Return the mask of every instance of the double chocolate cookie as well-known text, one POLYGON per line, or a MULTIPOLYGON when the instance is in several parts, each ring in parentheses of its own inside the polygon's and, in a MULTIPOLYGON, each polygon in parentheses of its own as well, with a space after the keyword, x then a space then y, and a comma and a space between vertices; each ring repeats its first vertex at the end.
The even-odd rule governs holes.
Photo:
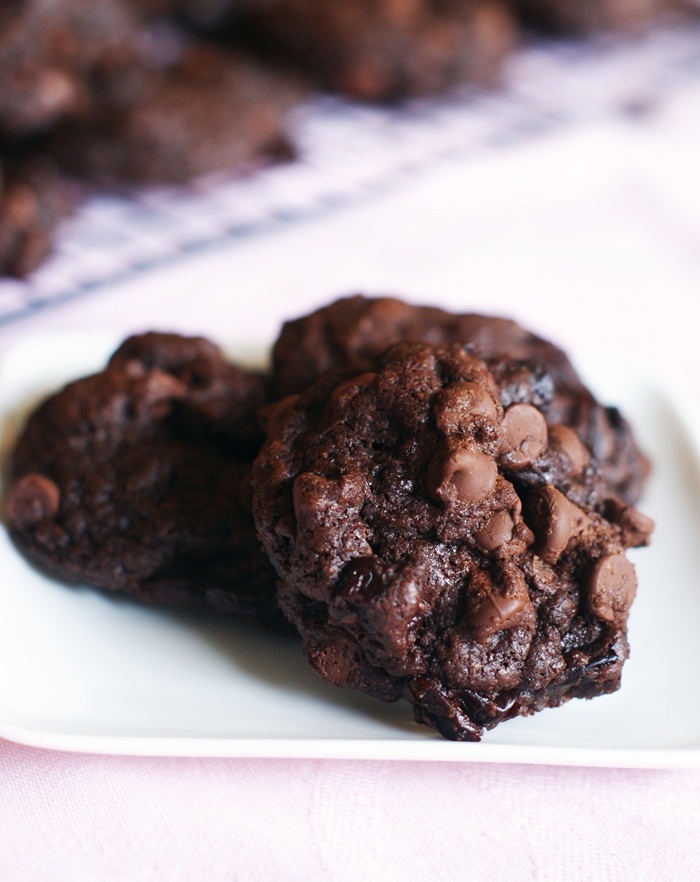
MULTIPOLYGON (((297 75, 280 73, 233 50, 205 42, 167 17, 183 5, 168 0, 139 3, 131 0, 14 0, 0 4, 0 166, 7 165, 11 156, 24 166, 38 155, 44 163, 78 178, 107 183, 167 181, 181 182, 212 171, 249 169, 253 163, 288 158, 293 153, 286 131, 285 113, 302 95, 297 75)), ((54 185, 44 173, 21 183, 21 195, 17 194, 11 171, 0 171, 0 275, 25 276, 49 253, 54 228, 62 214, 55 210, 54 185)))
POLYGON ((516 43, 515 19, 509 4, 495 0, 333 0, 274 0, 244 8, 238 28, 254 37, 267 53, 276 54, 300 67, 323 87, 365 100, 386 100, 436 92, 457 83, 491 83, 497 78, 505 58, 516 43))
POLYGON ((24 276, 36 268, 49 252, 55 227, 71 206, 72 198, 50 162, 30 157, 20 160, 0 154, 0 275, 24 276))
POLYGON ((18 140, 42 134, 63 121, 81 116, 90 102, 90 89, 93 78, 106 70, 124 70, 133 60, 133 39, 138 24, 132 6, 119 0, 5 0, 0 9, 0 142, 5 139, 18 140))
POLYGON ((300 632, 311 666, 333 684, 358 688, 385 701, 408 698, 417 718, 451 739, 473 740, 502 720, 560 704, 573 697, 589 697, 617 690, 628 649, 625 620, 636 589, 635 571, 624 549, 647 543, 652 523, 628 504, 600 496, 599 463, 575 431, 547 416, 547 396, 557 382, 545 382, 542 367, 524 371, 521 362, 482 360, 464 346, 400 342, 378 358, 362 373, 345 369, 322 377, 310 388, 267 409, 267 438, 253 470, 254 512, 260 536, 282 579, 278 590, 281 607, 300 632))
POLYGON ((275 574, 257 540, 250 507, 250 474, 252 458, 260 440, 254 413, 267 397, 267 380, 228 363, 215 345, 203 339, 154 333, 128 339, 115 353, 104 371, 72 383, 40 405, 30 418, 14 450, 8 508, 9 529, 17 546, 29 559, 59 578, 170 607, 227 612, 273 627, 283 622, 275 598, 275 574))
POLYGON ((128 71, 105 71, 99 81, 93 81, 90 105, 78 120, 62 127, 49 143, 52 151, 68 171, 102 181, 185 181, 197 176, 224 169, 240 169, 255 161, 275 159, 293 153, 285 132, 284 115, 303 93, 296 78, 269 70, 238 53, 224 51, 172 29, 168 32, 141 33, 141 43, 147 48, 136 54, 128 71))
POLYGON ((466 343, 488 363, 497 376, 505 394, 518 398, 521 385, 538 390, 538 403, 549 425, 566 425, 584 445, 595 463, 595 473, 603 495, 616 495, 628 503, 637 503, 649 471, 649 462, 638 448, 628 423, 616 408, 602 406, 581 381, 567 356, 559 347, 527 330, 512 320, 471 313, 454 314, 438 308, 408 304, 394 298, 369 298, 359 295, 340 299, 306 316, 285 323, 273 350, 273 371, 277 394, 282 396, 301 391, 329 371, 336 369, 358 373, 370 369, 377 356, 393 343, 406 340, 430 343, 466 343))

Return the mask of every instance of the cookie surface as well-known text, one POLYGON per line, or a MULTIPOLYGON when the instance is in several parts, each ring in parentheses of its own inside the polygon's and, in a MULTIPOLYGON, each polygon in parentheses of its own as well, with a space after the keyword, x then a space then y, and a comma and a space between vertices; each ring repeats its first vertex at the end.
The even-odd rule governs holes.
POLYGON ((583 384, 566 354, 557 346, 508 319, 472 313, 456 314, 431 306, 418 306, 387 297, 373 298, 357 295, 340 299, 305 316, 285 323, 273 349, 273 377, 279 397, 298 392, 330 370, 339 369, 358 373, 371 369, 374 360, 389 346, 400 341, 468 344, 501 375, 502 385, 517 389, 520 371, 525 383, 538 384, 532 372, 541 366, 540 400, 549 424, 564 424, 573 430, 595 460, 599 479, 606 481, 608 490, 630 504, 639 500, 649 470, 649 462, 637 446, 628 423, 616 408, 603 407, 583 384))
POLYGON ((636 588, 634 569, 623 553, 626 547, 647 542, 652 524, 632 507, 598 498, 591 455, 579 441, 576 454, 567 426, 547 423, 540 405, 541 375, 533 370, 530 384, 521 377, 518 399, 489 366, 462 347, 403 343, 392 347, 368 372, 349 378, 328 375, 307 391, 279 402, 267 412, 268 438, 254 465, 254 515, 264 545, 281 576, 279 599, 286 614, 300 632, 309 662, 324 678, 337 685, 358 688, 383 700, 409 699, 417 720, 436 728, 447 738, 473 740, 503 719, 557 705, 573 697, 590 697, 616 690, 628 651, 625 619, 636 588))
POLYGON ((228 612, 272 626, 281 620, 274 595, 275 575, 257 540, 251 514, 249 480, 253 448, 258 444, 250 429, 253 411, 266 399, 266 380, 230 364, 210 341, 167 334, 148 334, 126 340, 103 372, 73 382, 41 405, 32 415, 16 445, 12 461, 12 485, 8 505, 9 527, 16 545, 36 564, 63 579, 171 607, 228 612))

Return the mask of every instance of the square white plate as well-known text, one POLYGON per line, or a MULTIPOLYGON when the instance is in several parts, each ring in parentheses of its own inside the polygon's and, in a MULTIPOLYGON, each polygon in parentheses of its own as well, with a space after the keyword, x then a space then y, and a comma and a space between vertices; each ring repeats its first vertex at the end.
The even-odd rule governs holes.
MULTIPOLYGON (((604 400, 617 402, 632 421, 640 440, 656 466, 643 508, 658 522, 653 547, 633 553, 641 585, 630 618, 631 655, 618 693, 503 723, 478 744, 452 743, 413 723, 407 704, 384 705, 360 694, 339 690, 321 681, 308 667, 296 641, 250 631, 233 624, 148 609, 89 590, 61 585, 36 572, 17 554, 1 527, 0 541, 0 736, 17 742, 56 749, 106 753, 168 755, 365 758, 544 763, 651 767, 700 766, 700 641, 697 636, 700 608, 697 575, 700 571, 700 477, 697 454, 672 402, 645 378, 618 364, 612 369, 594 360, 583 372, 604 400)), ((7 451, 24 415, 40 396, 68 380, 101 368, 116 342, 111 335, 81 335, 31 337, 6 354, 0 365, 0 424, 3 452, 7 451)))

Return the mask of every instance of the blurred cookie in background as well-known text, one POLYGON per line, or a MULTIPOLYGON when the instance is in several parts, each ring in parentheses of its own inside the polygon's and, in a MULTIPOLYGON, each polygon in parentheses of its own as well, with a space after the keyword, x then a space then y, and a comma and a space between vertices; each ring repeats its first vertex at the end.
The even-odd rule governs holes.
POLYGON ((45 158, 31 157, 21 159, 5 157, 0 152, 0 275, 23 277, 36 268, 50 252, 53 234, 58 223, 73 208, 74 194, 57 173, 52 163, 45 158))
POLYGON ((484 85, 496 82, 504 60, 518 41, 512 10, 499 0, 449 0, 437 3, 432 0, 339 0, 274 0, 242 11, 240 17, 240 30, 264 53, 290 61, 322 87, 362 100, 392 100, 408 96, 436 93, 452 85, 467 82, 484 85))
POLYGON ((658 23, 677 21, 698 8, 693 6, 692 0, 588 0, 584 3, 579 0, 515 0, 515 6, 526 25, 554 33, 562 33, 572 35, 583 35, 611 29, 619 31, 636 30, 658 23))
POLYGON ((138 20, 129 4, 115 0, 15 0, 3 4, 0 14, 0 140, 18 141, 41 134, 65 120, 79 117, 89 107, 91 79, 101 71, 122 69, 131 62, 133 55, 132 42, 138 20))
POLYGON ((304 94, 297 78, 267 69, 247 58, 171 31, 143 36, 151 52, 140 52, 139 61, 124 75, 111 76, 109 71, 95 87, 89 111, 79 120, 61 128, 49 145, 64 168, 74 173, 100 179, 142 182, 157 181, 185 181, 202 174, 225 169, 240 168, 259 159, 274 159, 291 155, 293 150, 286 134, 285 114, 304 94))

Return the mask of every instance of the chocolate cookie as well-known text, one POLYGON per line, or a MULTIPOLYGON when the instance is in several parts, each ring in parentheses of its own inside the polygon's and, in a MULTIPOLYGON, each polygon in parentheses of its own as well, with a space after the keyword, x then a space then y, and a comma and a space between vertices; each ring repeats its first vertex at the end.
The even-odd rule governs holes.
POLYGON ((63 121, 81 115, 90 103, 90 79, 101 70, 125 68, 132 61, 137 19, 129 5, 118 0, 13 0, 2 4, 0 17, 0 138, 22 139, 42 133, 63 121))
POLYGON ((127 74, 107 72, 93 88, 90 108, 77 123, 63 127, 50 146, 69 171, 99 179, 143 182, 164 180, 178 182, 213 171, 239 169, 252 161, 290 155, 292 149, 286 137, 284 115, 302 95, 297 80, 266 70, 243 56, 221 50, 173 31, 169 38, 153 33, 154 52, 134 63, 127 74))
POLYGON ((585 34, 606 30, 636 30, 655 22, 670 22, 682 17, 687 17, 692 11, 692 0, 625 0, 589 0, 583 3, 578 0, 515 0, 515 7, 522 17, 525 23, 551 32, 570 34, 585 34))
POLYGON ((187 404, 199 417, 208 437, 216 441, 226 452, 239 459, 253 458, 265 439, 256 412, 269 398, 269 379, 262 374, 243 370, 227 361, 214 343, 202 337, 188 337, 160 332, 148 332, 130 337, 122 343, 109 360, 107 369, 129 370, 132 363, 137 362, 147 371, 158 371, 171 376, 183 384, 187 391, 187 404))
POLYGON ((19 549, 42 568, 62 579, 172 607, 227 612, 273 626, 281 622, 274 591, 275 575, 257 540, 250 507, 250 470, 255 438, 251 431, 251 415, 267 396, 265 379, 227 363, 217 348, 205 339, 152 333, 127 340, 114 355, 105 371, 72 383, 42 404, 31 416, 14 449, 8 510, 9 530, 19 549))
POLYGON ((418 721, 433 726, 450 739, 473 740, 502 720, 557 705, 573 697, 591 697, 617 689, 628 650, 625 619, 636 588, 634 568, 624 554, 626 547, 647 543, 652 523, 633 508, 615 502, 603 513, 587 504, 595 471, 590 454, 565 426, 548 424, 538 402, 542 391, 533 383, 516 403, 489 366, 463 347, 403 343, 392 347, 369 372, 339 380, 328 375, 301 395, 288 397, 267 410, 267 440, 253 467, 254 514, 262 542, 280 574, 279 603, 301 634, 309 662, 324 678, 337 685, 358 688, 385 701, 408 698, 418 721))
POLYGON ((70 209, 72 201, 65 186, 49 162, 29 157, 18 161, 16 157, 3 159, 0 153, 0 275, 24 276, 36 268, 51 250, 52 235, 58 222, 70 209))
POLYGON ((565 424, 573 430, 595 460, 599 479, 606 482, 606 493, 612 492, 630 504, 639 500, 649 469, 649 462, 637 447, 629 425, 617 409, 600 405, 582 382, 565 353, 557 346, 523 328, 514 321, 471 313, 458 315, 433 307, 411 305, 394 298, 368 298, 359 295, 341 299, 304 317, 285 323, 273 349, 273 373, 279 397, 301 391, 326 372, 337 368, 358 373, 370 369, 376 357, 390 345, 402 340, 436 343, 465 343, 489 362, 501 378, 501 382, 517 398, 519 383, 532 384, 536 379, 530 374, 540 366, 541 405, 549 424, 565 424))
POLYGON ((458 82, 489 83, 497 77, 504 59, 517 41, 514 20, 509 4, 496 0, 413 0, 407 2, 388 0, 273 0, 244 9, 238 24, 239 31, 248 31, 267 54, 279 55, 297 65, 322 86, 360 99, 385 100, 436 92, 458 82))

